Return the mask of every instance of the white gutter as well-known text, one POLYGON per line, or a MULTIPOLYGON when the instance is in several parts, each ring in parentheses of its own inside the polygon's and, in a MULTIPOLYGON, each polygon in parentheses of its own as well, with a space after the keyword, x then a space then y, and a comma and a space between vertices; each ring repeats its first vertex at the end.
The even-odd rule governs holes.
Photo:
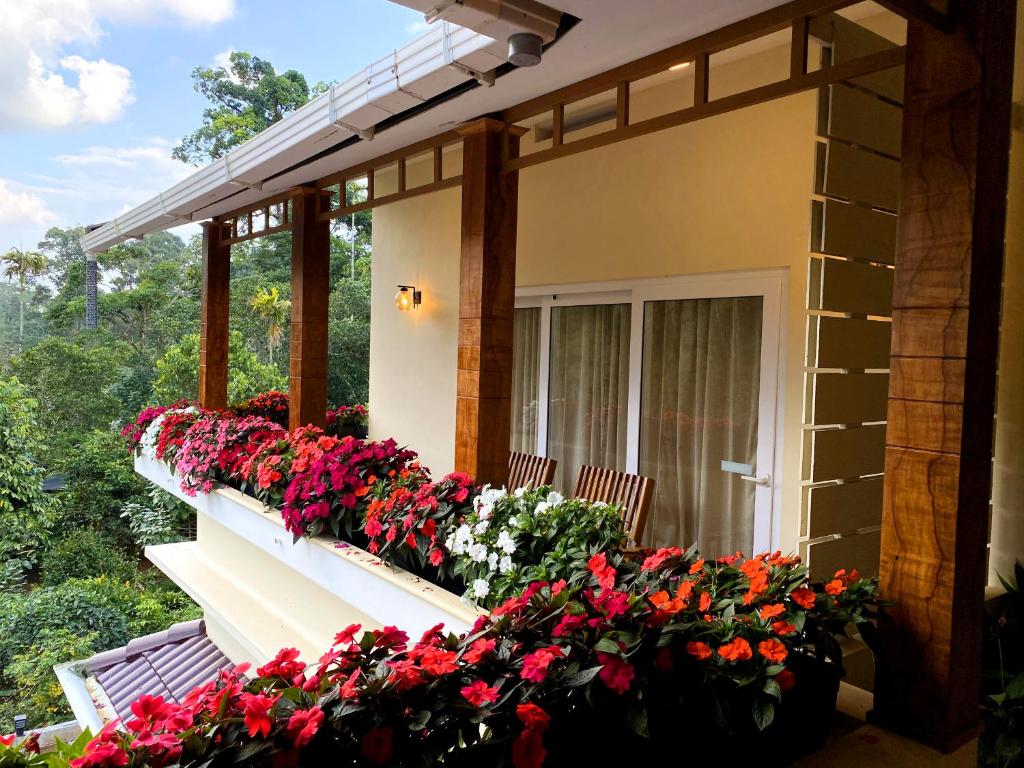
POLYGON ((102 730, 104 723, 99 714, 95 703, 87 687, 86 680, 78 670, 83 661, 75 661, 54 665, 53 669, 63 690, 66 698, 79 725, 83 729, 89 729, 93 734, 97 734, 102 730))
POLYGON ((272 176, 354 136, 370 139, 376 123, 416 106, 472 78, 474 73, 488 73, 504 62, 504 43, 448 22, 432 25, 431 30, 316 98, 224 156, 146 202, 91 231, 81 238, 82 248, 91 253, 102 252, 123 241, 206 217, 196 214, 239 190, 260 190, 263 198, 285 189, 266 181, 272 176))

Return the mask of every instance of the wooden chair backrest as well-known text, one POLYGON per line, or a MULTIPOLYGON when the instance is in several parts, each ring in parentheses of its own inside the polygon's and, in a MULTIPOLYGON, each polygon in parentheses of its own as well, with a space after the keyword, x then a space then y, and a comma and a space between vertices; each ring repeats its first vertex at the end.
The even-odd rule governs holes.
POLYGON ((643 537, 653 496, 654 480, 650 478, 609 469, 583 465, 580 469, 573 494, 577 498, 620 505, 624 529, 629 536, 632 544, 638 545, 643 537))
POLYGON ((520 488, 535 488, 551 484, 557 465, 556 460, 535 455, 512 451, 509 460, 509 478, 508 487, 510 491, 520 488))

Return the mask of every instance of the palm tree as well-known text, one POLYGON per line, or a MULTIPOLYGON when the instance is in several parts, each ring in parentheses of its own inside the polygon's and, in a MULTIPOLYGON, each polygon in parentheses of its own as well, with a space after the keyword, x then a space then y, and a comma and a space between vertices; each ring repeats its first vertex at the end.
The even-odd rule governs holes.
POLYGON ((19 329, 18 342, 20 350, 23 341, 24 323, 25 289, 29 278, 42 274, 47 268, 47 257, 40 253, 32 251, 23 251, 16 248, 12 248, 0 258, 0 264, 6 264, 3 270, 3 276, 11 283, 17 276, 19 287, 19 329))
POLYGON ((269 363, 273 363, 273 355, 283 336, 285 325, 288 321, 291 302, 281 298, 277 287, 272 287, 256 294, 249 300, 249 305, 254 314, 266 323, 266 333, 269 363))

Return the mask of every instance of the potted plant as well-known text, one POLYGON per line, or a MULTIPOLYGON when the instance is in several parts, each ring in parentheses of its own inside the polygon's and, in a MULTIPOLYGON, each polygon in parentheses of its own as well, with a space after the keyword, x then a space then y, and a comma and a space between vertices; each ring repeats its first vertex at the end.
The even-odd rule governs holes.
POLYGON ((338 437, 352 436, 361 439, 366 439, 368 432, 368 410, 365 405, 357 404, 353 405, 344 405, 327 412, 326 433, 338 437))

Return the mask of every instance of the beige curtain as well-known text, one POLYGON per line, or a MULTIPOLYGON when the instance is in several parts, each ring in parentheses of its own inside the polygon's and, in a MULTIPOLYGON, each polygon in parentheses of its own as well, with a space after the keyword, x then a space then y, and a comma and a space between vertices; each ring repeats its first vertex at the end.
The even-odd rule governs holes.
POLYGON ((645 306, 640 449, 640 474, 655 478, 655 498, 645 536, 645 544, 660 546, 697 544, 704 555, 717 556, 741 550, 749 554, 753 545, 754 485, 720 469, 722 459, 756 466, 762 299, 758 297, 647 302, 645 306))
POLYGON ((548 436, 548 456, 558 460, 554 485, 570 493, 581 465, 586 464, 622 470, 625 464, 630 322, 630 304, 590 305, 552 308, 549 385, 548 436))
POLYGON ((537 450, 538 397, 539 389, 540 335, 541 307, 515 309, 514 318, 513 359, 513 377, 511 407, 511 450, 534 454, 537 450))

